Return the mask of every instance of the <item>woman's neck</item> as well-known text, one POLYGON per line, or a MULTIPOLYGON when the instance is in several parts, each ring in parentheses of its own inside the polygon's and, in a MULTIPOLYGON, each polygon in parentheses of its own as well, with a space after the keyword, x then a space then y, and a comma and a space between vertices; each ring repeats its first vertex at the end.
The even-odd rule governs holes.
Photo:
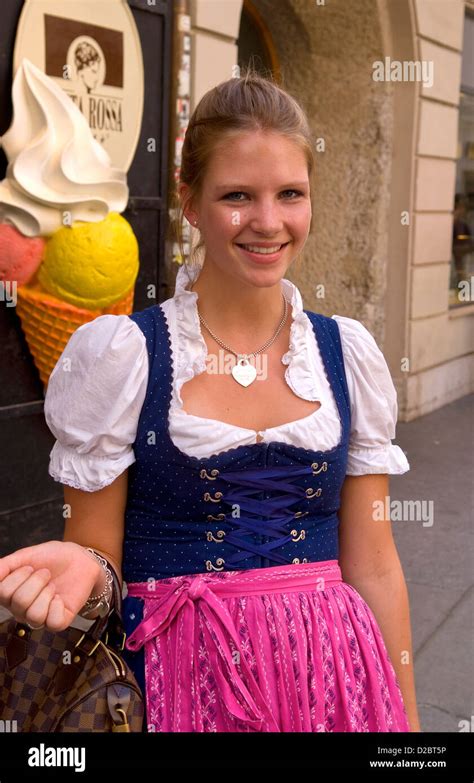
POLYGON ((219 337, 224 340, 232 335, 254 340, 269 339, 277 328, 284 313, 284 303, 280 281, 271 287, 259 287, 241 284, 231 277, 223 275, 220 270, 215 274, 207 273, 205 264, 197 280, 188 286, 188 290, 196 292, 198 296, 197 306, 200 314, 219 337))

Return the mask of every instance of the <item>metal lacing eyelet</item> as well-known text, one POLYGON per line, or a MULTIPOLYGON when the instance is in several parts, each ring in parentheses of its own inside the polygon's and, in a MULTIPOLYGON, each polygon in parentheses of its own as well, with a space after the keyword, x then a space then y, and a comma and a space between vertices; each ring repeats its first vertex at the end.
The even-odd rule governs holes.
POLYGON ((207 541, 211 542, 212 541, 216 542, 221 543, 226 534, 224 530, 220 530, 216 532, 217 538, 215 538, 213 532, 211 531, 206 531, 207 541))
POLYGON ((294 513, 294 518, 298 518, 308 514, 310 512, 306 511, 304 512, 300 511, 298 511, 294 513))
POLYGON ((215 516, 211 514, 207 515, 207 521, 220 521, 225 520, 226 516, 226 514, 224 513, 220 513, 216 516, 215 516))
POLYGON ((219 474, 219 470, 217 469, 212 469, 211 472, 211 476, 207 473, 206 469, 201 469, 200 474, 201 479, 215 480, 216 478, 219 474))
POLYGON ((211 493, 207 492, 205 493, 204 494, 204 499, 205 501, 218 502, 223 497, 223 493, 221 492, 216 492, 214 499, 210 494, 211 493))
POLYGON ((303 558, 303 560, 301 560, 298 558, 294 558, 292 561, 292 563, 297 564, 303 562, 301 563, 306 563, 308 562, 307 558, 303 558))
POLYGON ((305 493, 308 498, 312 499, 312 498, 321 496, 322 492, 322 488, 318 488, 315 492, 314 488, 309 487, 311 488, 306 489, 305 493))
POLYGON ((210 560, 206 560, 205 562, 206 568, 208 571, 214 570, 216 571, 223 570, 223 568, 225 561, 223 558, 219 558, 215 561, 217 566, 223 566, 219 568, 219 567, 214 566, 214 565, 210 560))
POLYGON ((315 475, 321 472, 322 471, 326 472, 328 466, 327 462, 323 462, 319 468, 319 462, 315 462, 311 464, 311 468, 313 469, 313 475, 315 475))
POLYGON ((294 530, 290 531, 292 536, 296 536, 298 537, 292 539, 294 540, 292 541, 297 542, 305 539, 305 530, 301 530, 298 535, 298 531, 294 529, 294 530))

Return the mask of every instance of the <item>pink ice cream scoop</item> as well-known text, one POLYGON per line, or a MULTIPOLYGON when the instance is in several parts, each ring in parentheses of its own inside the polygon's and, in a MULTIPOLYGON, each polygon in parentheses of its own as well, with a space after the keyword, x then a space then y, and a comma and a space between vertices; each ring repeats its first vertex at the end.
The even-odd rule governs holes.
POLYGON ((28 282, 34 275, 41 263, 45 246, 45 240, 41 237, 27 238, 13 226, 0 223, 0 282, 11 282, 16 281, 18 286, 28 282))

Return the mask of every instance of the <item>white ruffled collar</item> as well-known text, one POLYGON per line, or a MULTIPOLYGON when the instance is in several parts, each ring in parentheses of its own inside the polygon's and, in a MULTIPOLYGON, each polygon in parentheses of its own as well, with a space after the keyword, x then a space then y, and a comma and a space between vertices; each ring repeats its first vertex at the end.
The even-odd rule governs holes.
MULTIPOLYGON (((183 383, 206 369, 207 346, 202 335, 197 306, 198 295, 196 291, 187 290, 191 280, 195 282, 198 278, 200 270, 198 265, 187 267, 183 264, 178 268, 173 299, 175 304, 177 318, 180 324, 179 335, 179 352, 175 382, 177 395, 181 405, 180 389, 183 383)), ((316 381, 311 370, 311 363, 308 355, 312 330, 312 325, 307 316, 303 311, 303 302, 301 294, 296 285, 286 278, 282 278, 281 283, 282 292, 291 306, 292 323, 290 330, 289 349, 281 358, 282 364, 288 365, 285 373, 286 381, 296 395, 307 400, 323 402, 322 390, 317 388, 316 381)))

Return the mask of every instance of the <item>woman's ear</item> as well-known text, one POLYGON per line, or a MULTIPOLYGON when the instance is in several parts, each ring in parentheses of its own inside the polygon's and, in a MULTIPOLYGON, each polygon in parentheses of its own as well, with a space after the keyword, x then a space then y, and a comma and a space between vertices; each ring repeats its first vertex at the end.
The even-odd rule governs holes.
POLYGON ((178 187, 178 191, 179 197, 182 207, 184 216, 192 226, 195 226, 198 219, 197 214, 193 208, 193 203, 189 186, 185 183, 181 183, 178 187))

